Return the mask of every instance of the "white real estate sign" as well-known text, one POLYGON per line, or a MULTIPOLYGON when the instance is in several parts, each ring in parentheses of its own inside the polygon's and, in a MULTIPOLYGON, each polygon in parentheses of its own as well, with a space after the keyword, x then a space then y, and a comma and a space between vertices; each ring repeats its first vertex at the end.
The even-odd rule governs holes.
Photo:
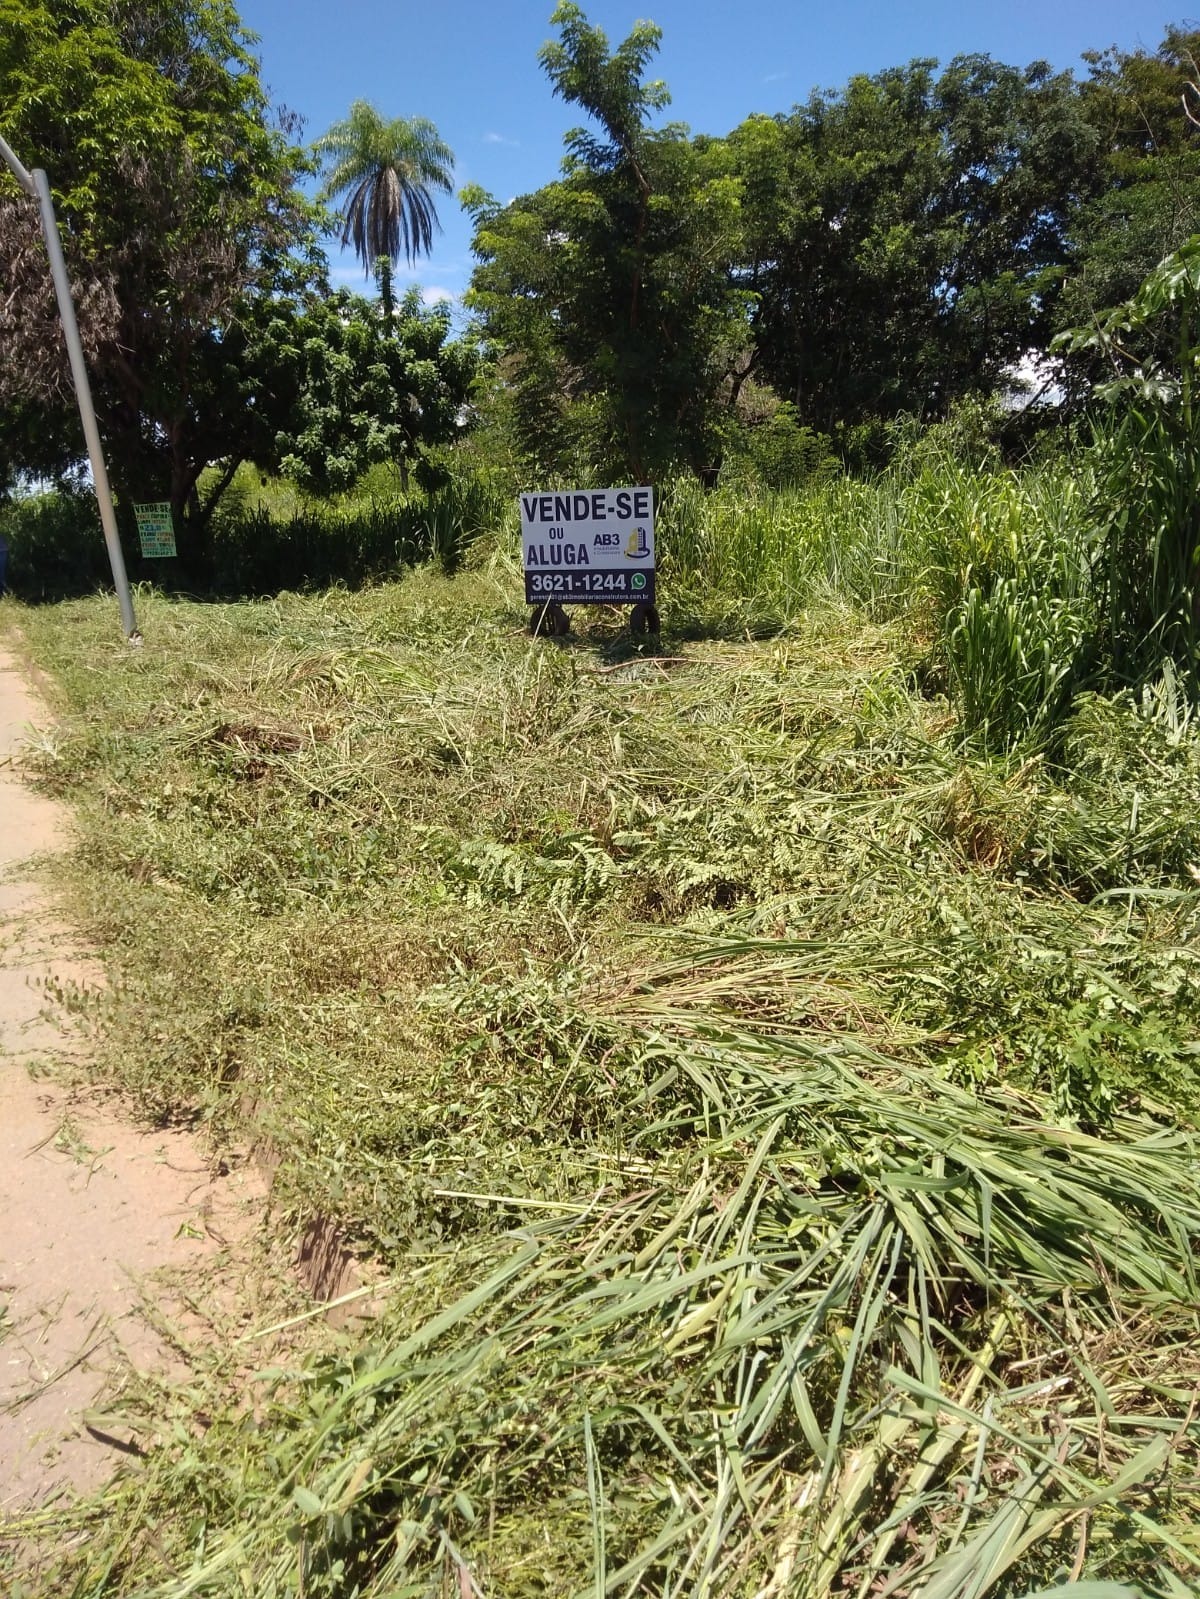
POLYGON ((654 501, 651 487, 521 494, 520 505, 526 602, 532 605, 568 602, 578 604, 654 604, 655 596, 654 501))

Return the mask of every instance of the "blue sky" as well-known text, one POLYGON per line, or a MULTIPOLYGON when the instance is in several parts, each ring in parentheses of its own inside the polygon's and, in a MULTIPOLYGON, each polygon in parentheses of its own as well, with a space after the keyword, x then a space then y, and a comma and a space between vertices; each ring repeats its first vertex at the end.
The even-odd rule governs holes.
MULTIPOLYGON (((303 115, 309 140, 346 114, 352 99, 370 99, 386 116, 429 116, 456 154, 456 186, 476 181, 503 200, 539 187, 559 171, 563 132, 581 120, 575 109, 553 99, 536 51, 554 32, 548 24, 554 0, 442 0, 441 5, 393 0, 240 0, 242 21, 258 35, 264 82, 272 99, 303 115)), ((651 75, 665 79, 673 96, 667 117, 688 123, 695 132, 724 134, 752 112, 786 111, 814 88, 839 88, 855 72, 869 73, 927 55, 945 62, 958 53, 983 52, 1018 66, 1043 58, 1057 67, 1079 67, 1082 51, 1109 46, 1156 48, 1169 24, 1190 20, 1139 0, 924 0, 828 0, 823 6, 781 0, 584 0, 585 13, 616 45, 638 18, 648 16, 663 29, 662 46, 651 75)), ((437 202, 443 227, 431 256, 412 275, 429 293, 460 297, 471 277, 470 229, 456 198, 437 202)), ((331 252, 336 279, 363 288, 362 269, 334 247, 331 252)))

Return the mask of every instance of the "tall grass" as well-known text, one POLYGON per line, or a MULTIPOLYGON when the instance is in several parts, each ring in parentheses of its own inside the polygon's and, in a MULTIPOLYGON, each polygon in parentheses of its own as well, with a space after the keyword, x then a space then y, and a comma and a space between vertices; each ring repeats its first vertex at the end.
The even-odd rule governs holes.
MULTIPOLYGON (((216 512, 210 528, 179 530, 180 560, 163 563, 143 559, 128 516, 122 515, 126 563, 136 579, 223 598, 265 596, 289 589, 321 588, 336 583, 352 586, 395 576, 407 568, 432 559, 452 571, 473 542, 513 517, 509 501, 480 480, 449 484, 431 495, 396 496, 330 504, 310 503, 280 515, 271 507, 240 501, 216 512)), ((0 530, 10 547, 9 584, 15 594, 30 602, 83 595, 105 586, 110 576, 94 500, 87 495, 59 490, 36 495, 0 510, 0 530)))
POLYGON ((1098 537, 1097 580, 1104 646, 1121 681, 1139 684, 1149 679, 1169 660, 1191 680, 1200 668, 1200 443, 1191 405, 1133 405, 1100 437, 1099 447, 1102 477, 1098 537))
POLYGON ((1200 363, 1200 238, 1197 234, 1163 259, 1128 302, 1060 338, 1067 349, 1098 351, 1113 376, 1098 392, 1113 408, 1097 436, 1100 479, 1095 508, 1096 576, 1101 636, 1107 662, 1119 680, 1141 686, 1168 662, 1195 698, 1200 677, 1200 441, 1197 436, 1200 363))
POLYGON ((701 612, 741 602, 747 615, 787 619, 834 595, 881 619, 903 616, 926 641, 946 675, 964 733, 990 750, 1045 738, 1086 678, 1094 651, 1095 608, 1088 537, 1089 471, 1077 463, 1016 472, 1000 468, 984 471, 925 454, 924 464, 864 482, 843 478, 788 493, 704 495, 695 483, 675 483, 667 494, 663 519, 664 583, 676 586, 676 602, 701 612))
MULTIPOLYGON (((888 473, 869 481, 820 475, 805 486, 773 492, 734 484, 708 494, 694 478, 666 484, 660 503, 663 601, 677 628, 763 636, 787 627, 809 608, 834 600, 857 607, 876 620, 905 619, 927 682, 943 679, 956 707, 961 734, 991 752, 1046 743, 1101 658, 1100 610, 1110 617, 1114 544, 1090 533, 1096 474, 1086 460, 1021 471, 976 468, 927 443, 888 473), (1102 542, 1107 565, 1095 559, 1102 542)), ((222 596, 263 595, 339 582, 356 587, 433 557, 451 572, 479 540, 510 555, 516 526, 513 506, 504 493, 480 479, 452 482, 433 496, 301 509, 285 519, 241 503, 217 518, 208 541, 178 580, 191 589, 222 596)), ((8 512, 15 592, 48 596, 79 577, 86 586, 97 581, 95 529, 74 501, 8 512), (62 535, 77 522, 75 542, 90 553, 73 569, 62 535)), ((134 557, 134 575, 163 575, 134 557)))
POLYGON ((354 586, 368 580, 397 575, 403 569, 431 559, 453 571, 467 546, 502 522, 511 507, 481 481, 448 485, 431 495, 312 509, 278 520, 268 511, 245 511, 218 520, 202 577, 218 595, 267 595, 285 588, 325 587, 334 581, 354 586))
POLYGON ((56 492, 31 494, 0 507, 0 535, 8 546, 7 588, 26 601, 41 601, 93 592, 112 581, 95 496, 65 488, 56 492))

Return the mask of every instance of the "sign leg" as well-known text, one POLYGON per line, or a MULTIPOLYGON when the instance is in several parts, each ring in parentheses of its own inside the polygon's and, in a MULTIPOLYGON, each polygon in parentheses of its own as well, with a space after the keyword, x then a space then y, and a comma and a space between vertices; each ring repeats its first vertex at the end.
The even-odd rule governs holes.
POLYGON ((630 632, 635 635, 643 635, 647 633, 657 635, 660 631, 660 619, 656 606, 648 604, 638 604, 631 607, 630 620, 630 632))
POLYGON ((552 602, 532 608, 529 623, 529 632, 534 636, 562 637, 569 633, 571 624, 570 618, 560 604, 552 602))

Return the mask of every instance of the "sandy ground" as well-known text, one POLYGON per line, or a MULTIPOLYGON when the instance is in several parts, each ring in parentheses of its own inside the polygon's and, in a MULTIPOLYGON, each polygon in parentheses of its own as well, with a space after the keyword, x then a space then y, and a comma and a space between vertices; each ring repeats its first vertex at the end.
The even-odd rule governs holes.
POLYGON ((181 1131, 136 1127, 110 1098, 63 1085, 80 1074, 61 1070, 86 1044, 52 999, 54 982, 96 987, 103 975, 61 920, 41 879, 48 857, 70 845, 70 817, 21 778, 22 750, 50 720, 0 640, 0 1516, 98 1486, 120 1458, 121 1430, 87 1412, 128 1366, 170 1370, 170 1358, 138 1309, 142 1294, 152 1300, 165 1291, 151 1274, 170 1267, 191 1272, 214 1261, 231 1229, 252 1229, 246 1214, 262 1203, 253 1174, 213 1177, 199 1142, 181 1131))

